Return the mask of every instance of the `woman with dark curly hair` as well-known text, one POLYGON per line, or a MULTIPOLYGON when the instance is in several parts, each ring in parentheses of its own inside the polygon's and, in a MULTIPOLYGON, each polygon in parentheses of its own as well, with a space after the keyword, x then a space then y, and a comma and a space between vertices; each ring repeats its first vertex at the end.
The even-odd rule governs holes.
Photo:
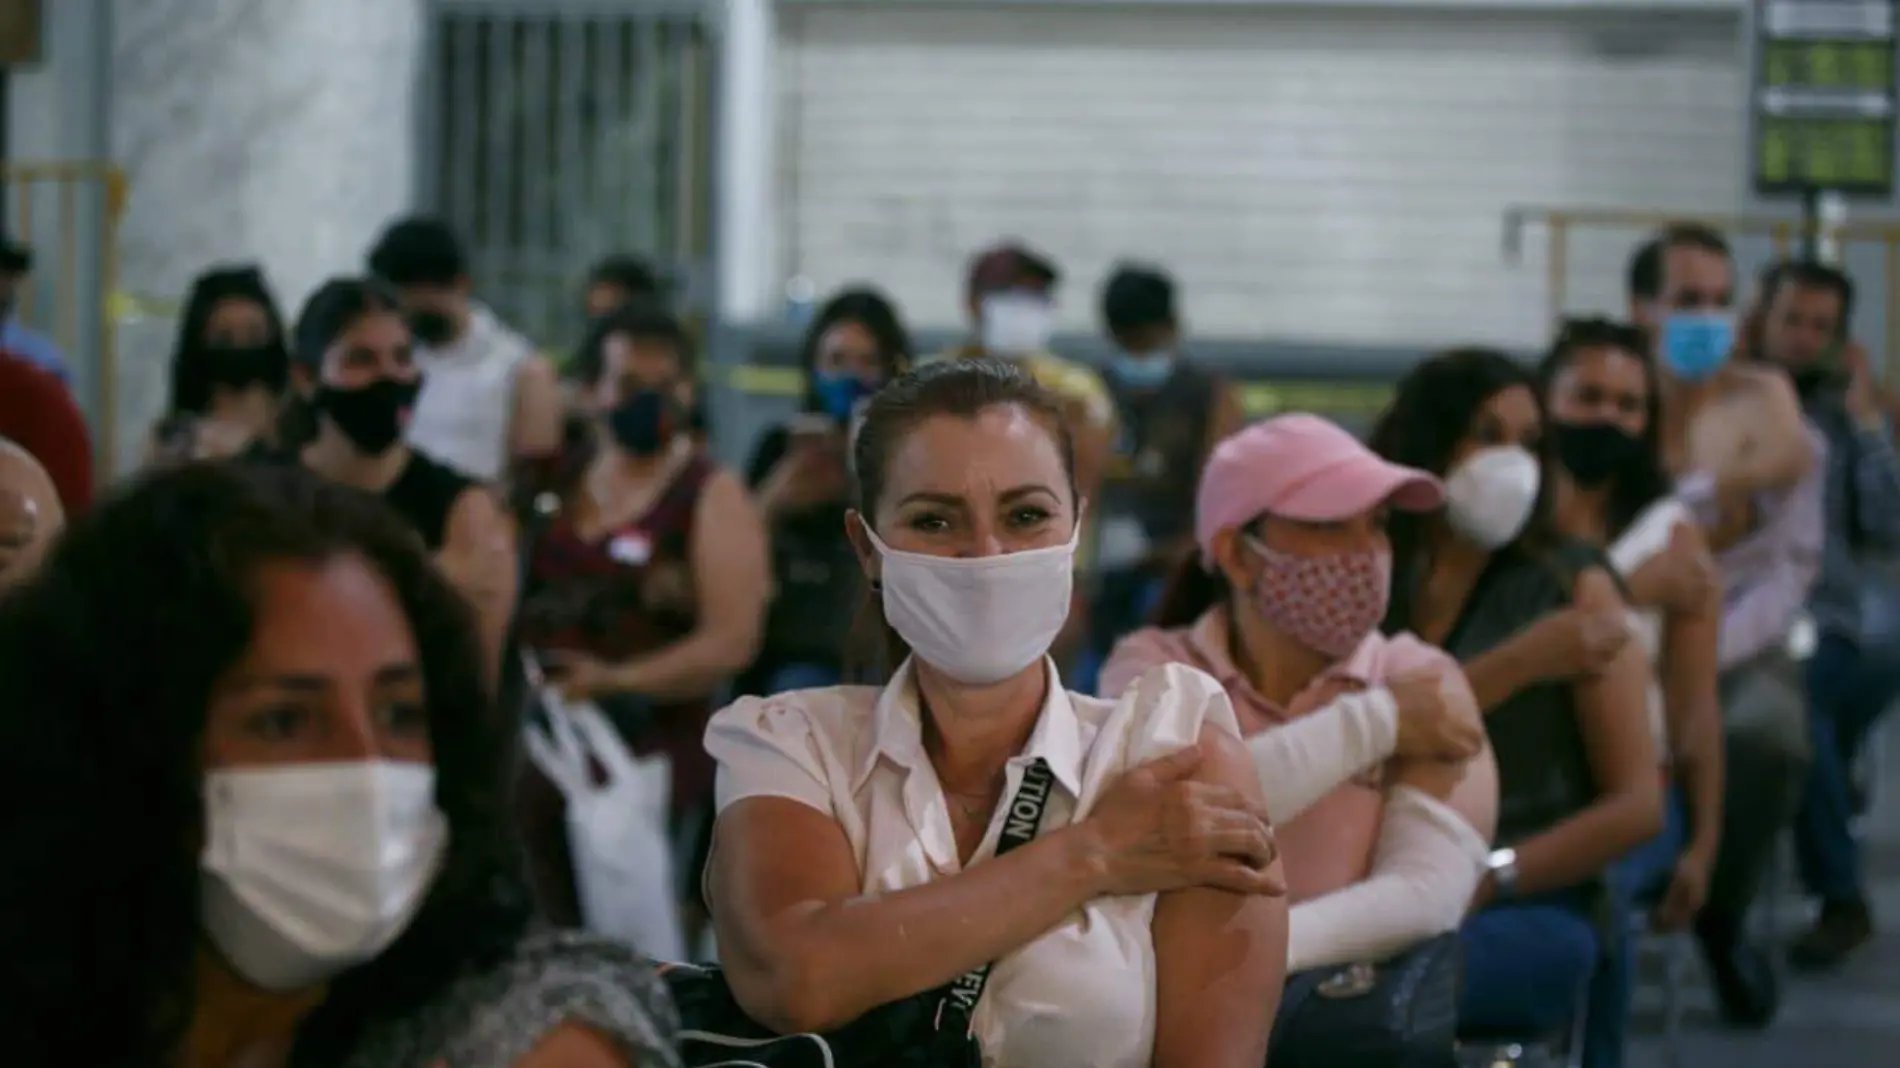
POLYGON ((0 844, 10 859, 0 875, 0 998, 10 1061, 45 1068, 279 1068, 485 1068, 669 1066, 672 1011, 643 960, 616 944, 535 927, 503 786, 514 725, 490 706, 472 615, 405 524, 371 497, 294 469, 249 465, 190 465, 152 474, 76 522, 35 576, 0 601, 0 844))

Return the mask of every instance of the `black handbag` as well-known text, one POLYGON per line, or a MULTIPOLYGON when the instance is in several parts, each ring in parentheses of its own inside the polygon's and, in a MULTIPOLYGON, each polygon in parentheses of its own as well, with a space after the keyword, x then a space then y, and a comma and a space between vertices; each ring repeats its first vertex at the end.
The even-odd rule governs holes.
MULTIPOLYGON (((981 1068, 981 1049, 972 1031, 973 1012, 986 986, 991 964, 965 973, 945 986, 878 1007, 841 1028, 825 1034, 777 1035, 750 1018, 739 1004, 720 968, 709 966, 675 965, 662 972, 680 1016, 679 1053, 686 1068, 981 1068)), ((1001 855, 1028 842, 1038 832, 1054 777, 1046 762, 1038 760, 1024 768, 1023 779, 1006 813, 995 854, 1001 855)))
POLYGON ((1454 1047, 1461 973, 1459 934, 1450 931, 1425 941, 1384 962, 1307 970, 1288 978, 1274 1025, 1266 1068, 1451 1068, 1455 1063, 1454 1047))

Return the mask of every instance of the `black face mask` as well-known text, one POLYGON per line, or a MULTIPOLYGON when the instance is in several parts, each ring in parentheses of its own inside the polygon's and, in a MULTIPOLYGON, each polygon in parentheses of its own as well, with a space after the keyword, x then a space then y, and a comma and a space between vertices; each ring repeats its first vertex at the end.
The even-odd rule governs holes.
POLYGON ((1645 461, 1645 444, 1640 438, 1611 423, 1570 423, 1558 422, 1553 424, 1555 452, 1560 461, 1578 485, 1585 488, 1593 488, 1645 461))
POLYGON ((399 441, 420 390, 420 381, 399 381, 388 379, 379 379, 351 390, 321 385, 314 400, 319 410, 365 455, 376 456, 384 454, 399 441))
POLYGON ((676 405, 669 391, 658 389, 644 389, 626 398, 607 415, 608 426, 616 443, 630 455, 645 457, 656 455, 670 443, 677 426, 676 405))
POLYGON ((249 346, 231 346, 215 345, 202 348, 197 355, 206 380, 212 387, 240 391, 259 385, 272 393, 282 392, 288 381, 288 354, 280 345, 265 344, 249 346))
POLYGON ((456 328, 455 320, 447 313, 430 309, 412 311, 404 318, 414 338, 427 346, 439 348, 446 345, 454 339, 456 328))

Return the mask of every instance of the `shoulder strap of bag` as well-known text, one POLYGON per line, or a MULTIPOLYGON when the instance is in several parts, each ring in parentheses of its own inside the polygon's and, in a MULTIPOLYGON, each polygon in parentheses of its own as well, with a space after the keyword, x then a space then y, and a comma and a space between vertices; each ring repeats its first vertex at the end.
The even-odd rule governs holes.
MULTIPOLYGON (((1046 761, 1039 758, 1024 768, 1022 780, 1006 814, 994 855, 1000 856, 1032 840, 1038 833, 1053 783, 1053 774, 1046 761)), ((972 1027, 974 1010, 984 990, 993 964, 986 964, 966 972, 947 987, 935 1013, 935 1024, 940 1031, 959 1016, 966 1032, 972 1027)))

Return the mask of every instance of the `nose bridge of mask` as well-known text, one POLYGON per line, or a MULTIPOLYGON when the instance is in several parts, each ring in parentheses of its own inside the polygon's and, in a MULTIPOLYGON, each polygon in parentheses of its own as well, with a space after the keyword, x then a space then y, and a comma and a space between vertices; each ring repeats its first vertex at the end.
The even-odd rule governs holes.
POLYGON ((868 520, 863 521, 867 537, 880 556, 887 564, 912 565, 933 570, 974 572, 1027 564, 1055 555, 1072 555, 1079 542, 1081 520, 1079 514, 1069 540, 1061 544, 1017 551, 966 557, 948 556, 892 549, 882 540, 868 520))
POLYGON ((1047 298, 1037 294, 1018 291, 1008 291, 987 295, 979 305, 984 347, 1000 352, 1018 354, 1038 350, 1045 347, 1053 330, 1054 311, 1047 298))
POLYGON ((267 825, 277 834, 295 834, 305 829, 314 835, 342 838, 360 830, 362 826, 340 826, 337 821, 359 820, 377 827, 410 819, 434 807, 435 770, 430 765, 380 760, 219 769, 205 774, 206 817, 212 832, 207 839, 207 852, 237 845, 219 831, 224 828, 267 825))

